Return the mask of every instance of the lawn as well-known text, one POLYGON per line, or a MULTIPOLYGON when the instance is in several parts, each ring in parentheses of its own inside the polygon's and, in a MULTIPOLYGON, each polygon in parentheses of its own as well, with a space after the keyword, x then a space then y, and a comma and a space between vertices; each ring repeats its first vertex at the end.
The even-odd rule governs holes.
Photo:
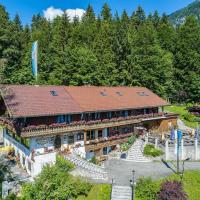
POLYGON ((164 108, 167 113, 167 111, 169 112, 173 112, 179 114, 180 119, 184 121, 185 125, 191 127, 191 128, 195 128, 197 125, 196 119, 198 118, 192 115, 188 112, 187 107, 186 105, 170 105, 172 106, 167 106, 164 108), (193 118, 192 120, 188 120, 188 118, 193 118))
MULTIPOLYGON (((167 177, 167 178, 155 181, 150 180, 152 179, 145 178, 147 179, 142 179, 137 182, 136 196, 136 200, 154 200, 156 197, 160 189, 160 185, 165 181, 167 180, 172 181, 174 180, 181 181, 180 176, 174 174, 167 177)), ((198 200, 200 199, 199 195, 200 185, 200 172, 198 171, 187 171, 184 173, 183 182, 183 187, 185 192, 187 193, 188 197, 189 200, 198 200)))
MULTIPOLYGON (((185 172, 183 179, 183 183, 185 192, 188 194, 189 200, 199 200, 200 198, 200 194, 199 189, 200 191, 200 172, 198 171, 189 171, 185 172)), ((168 177, 169 180, 180 180, 180 177, 174 174, 168 177)))
POLYGON ((110 199, 111 185, 105 184, 94 184, 87 197, 83 196, 78 197, 76 200, 108 200, 110 199))

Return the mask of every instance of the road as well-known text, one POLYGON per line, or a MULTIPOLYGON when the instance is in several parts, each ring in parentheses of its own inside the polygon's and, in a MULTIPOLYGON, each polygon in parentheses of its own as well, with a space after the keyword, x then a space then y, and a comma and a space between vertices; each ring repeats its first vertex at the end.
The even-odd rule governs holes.
MULTIPOLYGON (((140 163, 130 162, 123 160, 107 160, 105 164, 106 171, 108 172, 109 177, 109 181, 110 183, 113 177, 115 183, 118 185, 129 185, 129 182, 131 178, 132 170, 135 170, 135 175, 136 179, 137 179, 141 177, 150 177, 153 179, 160 179, 168 176, 174 172, 161 162, 140 163)), ((200 162, 188 162, 186 163, 185 164, 185 170, 200 170, 200 162)), ((174 167, 170 162, 169 165, 174 169, 175 169, 175 165, 174 167)))

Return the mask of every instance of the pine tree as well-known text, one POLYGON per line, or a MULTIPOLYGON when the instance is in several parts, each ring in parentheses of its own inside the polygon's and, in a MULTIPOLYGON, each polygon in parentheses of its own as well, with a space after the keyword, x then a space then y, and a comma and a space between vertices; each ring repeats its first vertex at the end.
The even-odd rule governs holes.
POLYGON ((200 48, 199 50, 200 42, 200 27, 196 18, 192 17, 188 17, 186 20, 185 24, 184 24, 178 29, 178 33, 176 46, 175 53, 175 65, 176 75, 175 73, 176 78, 175 80, 177 91, 181 91, 180 92, 180 95, 177 96, 177 94, 173 94, 181 101, 198 101, 198 97, 200 93, 199 87, 198 86, 199 82, 200 70, 200 48), (185 94, 183 97, 181 94, 185 94))
POLYGON ((144 86, 149 88, 161 96, 166 97, 169 89, 171 85, 172 75, 172 55, 168 52, 161 49, 158 42, 156 32, 151 21, 147 21, 139 28, 137 36, 132 43, 132 48, 130 57, 129 57, 131 65, 132 83, 133 85, 137 85, 144 86))

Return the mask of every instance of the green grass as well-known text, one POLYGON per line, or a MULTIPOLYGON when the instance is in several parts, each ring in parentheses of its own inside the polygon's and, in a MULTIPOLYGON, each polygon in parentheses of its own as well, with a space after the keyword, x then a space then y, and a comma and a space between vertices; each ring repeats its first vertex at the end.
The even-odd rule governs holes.
POLYGON ((87 197, 83 196, 78 197, 76 200, 108 200, 110 199, 111 185, 105 184, 94 184, 87 197))
MULTIPOLYGON (((143 179, 143 185, 140 180, 140 182, 137 183, 142 185, 137 185, 137 187, 139 188, 138 192, 136 189, 136 200, 155 200, 153 199, 152 198, 152 194, 157 194, 155 193, 159 192, 159 185, 160 185, 165 181, 167 180, 172 181, 174 180, 181 181, 180 176, 179 176, 175 174, 168 176, 167 178, 155 181, 152 181, 148 179, 143 179)), ((183 182, 183 187, 185 192, 187 193, 188 197, 189 200, 199 200, 200 198, 200 191, 199 193, 200 187, 200 171, 187 171, 184 173, 183 182)))
POLYGON ((164 154, 162 150, 158 149, 155 148, 154 145, 150 144, 146 144, 148 145, 145 145, 144 150, 144 155, 147 156, 157 157, 163 155, 164 154))
MULTIPOLYGON (((199 194, 200 186, 200 172, 198 171, 186 171, 184 174, 183 180, 183 184, 185 192, 188 194, 189 200, 199 200, 200 198, 200 192, 199 194)), ((174 174, 170 176, 166 179, 169 180, 179 180, 180 182, 180 177, 178 175, 174 174)))
POLYGON ((165 109, 165 111, 172 112, 179 114, 179 118, 184 121, 185 125, 191 127, 191 128, 195 128, 197 126, 197 122, 194 122, 186 120, 185 117, 186 115, 190 115, 190 114, 187 109, 187 106, 185 105, 170 105, 172 106, 167 106, 163 109, 165 109))

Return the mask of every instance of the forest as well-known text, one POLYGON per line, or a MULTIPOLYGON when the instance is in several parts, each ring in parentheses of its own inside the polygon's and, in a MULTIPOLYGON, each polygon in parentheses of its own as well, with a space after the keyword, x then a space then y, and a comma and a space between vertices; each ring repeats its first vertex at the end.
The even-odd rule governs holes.
POLYGON ((66 14, 50 21, 38 14, 32 16, 32 22, 28 25, 22 25, 18 14, 12 20, 4 6, 0 4, 0 84, 27 84, 50 85, 72 85, 76 86, 85 85, 108 86, 143 86, 148 88, 169 101, 178 103, 195 102, 199 102, 200 96, 200 26, 198 21, 195 17, 189 16, 184 23, 176 27, 170 23, 167 14, 160 15, 156 10, 153 14, 146 15, 144 11, 140 6, 129 16, 125 9, 121 15, 117 13, 113 14, 109 5, 104 4, 100 13, 97 17, 91 5, 89 5, 82 19, 75 17, 72 22, 66 14), (38 39, 39 49, 38 67, 39 75, 37 82, 32 74, 31 63, 31 55, 32 43, 38 39))

